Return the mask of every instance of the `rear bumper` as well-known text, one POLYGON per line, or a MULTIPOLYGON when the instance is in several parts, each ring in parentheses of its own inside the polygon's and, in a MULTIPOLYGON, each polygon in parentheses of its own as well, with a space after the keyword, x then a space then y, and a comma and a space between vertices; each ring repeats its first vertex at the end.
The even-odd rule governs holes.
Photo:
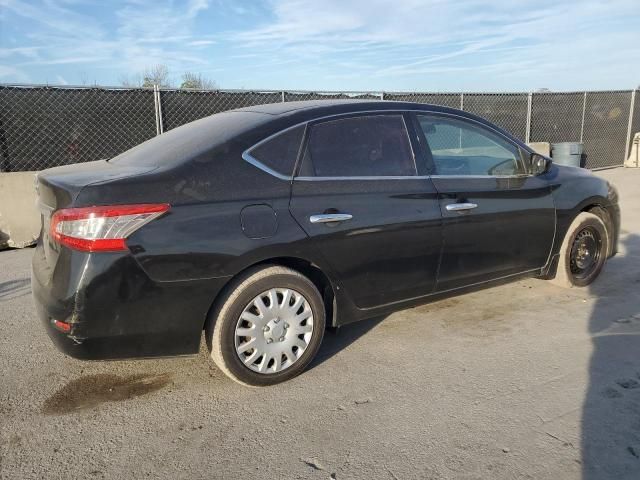
POLYGON ((73 330, 78 330, 81 324, 74 324, 74 329, 68 334, 60 331, 53 326, 53 320, 42 304, 36 301, 36 311, 54 345, 63 353, 73 358, 85 360, 98 360, 154 357, 193 354, 198 352, 200 340, 200 329, 196 332, 167 333, 145 334, 131 334, 125 333, 114 336, 79 337, 75 336, 73 330))
POLYGON ((89 254, 67 250, 53 269, 47 268, 42 246, 35 248, 32 267, 32 289, 37 313, 49 336, 58 349, 72 357, 82 359, 113 359, 191 354, 198 352, 204 323, 211 304, 228 279, 218 278, 205 280, 170 282, 153 282, 129 254, 89 254), (71 325, 70 332, 63 332, 54 327, 53 320, 63 321, 71 325))

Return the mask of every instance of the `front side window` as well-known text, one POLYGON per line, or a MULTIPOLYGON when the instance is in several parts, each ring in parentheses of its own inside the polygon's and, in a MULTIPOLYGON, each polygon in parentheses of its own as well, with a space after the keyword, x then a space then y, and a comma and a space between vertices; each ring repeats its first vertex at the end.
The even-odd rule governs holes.
POLYGON ((522 153, 520 149, 500 136, 486 129, 469 122, 439 116, 419 115, 418 120, 429 147, 437 175, 458 175, 507 176, 525 174, 522 158, 522 153))
POLYGON ((375 116, 361 116, 328 121, 311 126, 308 140, 300 171, 300 176, 331 177, 411 176, 417 175, 413 153, 402 115, 377 115, 375 116))

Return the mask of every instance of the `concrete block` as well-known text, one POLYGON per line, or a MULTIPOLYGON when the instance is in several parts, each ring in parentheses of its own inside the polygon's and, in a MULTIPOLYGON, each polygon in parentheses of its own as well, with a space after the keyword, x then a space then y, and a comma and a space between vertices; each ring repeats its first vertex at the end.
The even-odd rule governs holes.
POLYGON ((533 149, 536 152, 544 156, 549 157, 551 156, 551 144, 548 142, 529 142, 531 143, 526 144, 533 149))
POLYGON ((634 135, 630 153, 629 156, 624 163, 624 167, 636 168, 640 168, 640 132, 634 135))
POLYGON ((0 176, 0 248, 12 247, 21 248, 34 244, 40 234, 40 213, 36 205, 36 194, 34 184, 35 172, 16 172, 6 173, 2 172, 0 176))

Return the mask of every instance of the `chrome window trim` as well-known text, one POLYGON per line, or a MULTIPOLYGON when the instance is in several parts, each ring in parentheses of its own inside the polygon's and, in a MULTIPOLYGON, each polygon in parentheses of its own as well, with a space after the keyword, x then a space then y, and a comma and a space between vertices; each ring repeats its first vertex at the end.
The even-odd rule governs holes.
POLYGON ((339 177, 319 177, 299 176, 293 178, 297 181, 339 181, 362 180, 401 180, 422 179, 422 180, 430 178, 429 176, 412 175, 414 176, 361 176, 339 177))
POLYGON ((242 153, 242 158, 249 163, 253 165, 259 169, 281 180, 291 181, 293 177, 292 175, 288 176, 282 174, 265 165, 250 154, 248 150, 242 153))
POLYGON ((298 157, 300 153, 306 132, 308 122, 302 122, 286 128, 266 137, 244 151, 241 156, 244 160, 260 169, 261 170, 281 180, 292 181, 293 177, 293 171, 297 162, 297 156, 290 175, 286 175, 281 173, 266 165, 251 155, 251 151, 259 147, 265 143, 278 136, 301 126, 305 126, 298 152, 298 157))
POLYGON ((478 179, 506 179, 529 178, 535 175, 529 174, 517 174, 515 175, 431 175, 430 178, 439 179, 457 179, 461 178, 478 179))
POLYGON ((328 181, 369 180, 392 180, 429 179, 431 176, 422 176, 418 175, 406 176, 361 176, 339 177, 319 177, 299 176, 295 177, 291 176, 285 176, 265 165, 245 151, 242 155, 243 159, 263 171, 279 179, 287 181, 295 180, 306 181, 328 181))
POLYGON ((348 112, 319 117, 304 121, 288 127, 273 134, 261 140, 244 151, 241 156, 244 160, 263 171, 281 180, 291 181, 300 179, 301 180, 310 181, 319 179, 326 180, 363 180, 367 179, 378 180, 382 179, 429 178, 426 176, 421 176, 417 175, 417 164, 415 152, 413 148, 404 116, 405 112, 410 114, 411 110, 392 109, 394 110, 372 110, 348 112), (392 115, 398 115, 402 118, 414 163, 416 175, 408 176, 400 176, 384 177, 378 176, 356 177, 294 177, 292 171, 291 175, 285 175, 269 167, 251 155, 251 151, 266 142, 275 137, 288 131, 301 126, 305 126, 305 130, 300 148, 303 147, 306 131, 310 123, 315 123, 334 118, 338 119, 343 117, 358 116, 369 114, 386 113, 392 115))
MULTIPOLYGON (((250 154, 251 150, 263 144, 272 138, 296 127, 305 126, 305 132, 303 136, 303 141, 306 134, 306 129, 310 124, 334 118, 339 118, 357 115, 376 114, 381 113, 401 115, 405 126, 405 131, 408 136, 417 174, 417 164, 415 155, 404 116, 406 114, 423 115, 427 114, 458 118, 468 122, 474 123, 502 137, 508 142, 522 149, 523 147, 501 132, 492 127, 472 118, 454 113, 436 111, 428 109, 423 110, 415 109, 376 109, 372 110, 355 111, 328 115, 303 121, 279 131, 267 137, 248 148, 242 154, 243 159, 261 170, 281 180, 290 181, 296 180, 309 181, 358 180, 380 180, 389 179, 393 180, 408 179, 449 178, 511 178, 532 177, 537 176, 532 174, 521 174, 513 176, 484 176, 442 175, 386 176, 334 177, 312 177, 300 176, 286 175, 276 171, 265 165, 250 154)), ((304 142, 301 142, 300 148, 302 148, 304 142)), ((530 153, 528 148, 523 149, 530 153)))

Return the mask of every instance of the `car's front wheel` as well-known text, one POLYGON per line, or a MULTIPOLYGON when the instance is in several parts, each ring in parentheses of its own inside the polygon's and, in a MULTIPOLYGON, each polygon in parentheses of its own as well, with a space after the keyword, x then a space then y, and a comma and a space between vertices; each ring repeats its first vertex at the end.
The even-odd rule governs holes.
POLYGON ((605 222, 597 215, 583 211, 575 219, 569 227, 560 250, 560 256, 555 277, 552 282, 567 287, 582 287, 591 284, 599 274, 603 267, 609 251, 609 238, 605 222))
POLYGON ((302 372, 318 351, 325 329, 325 312, 322 298, 314 284, 299 272, 282 266, 262 266, 248 271, 233 282, 219 301, 208 319, 205 332, 212 359, 223 372, 239 383, 254 386, 268 386, 288 380, 302 372))

